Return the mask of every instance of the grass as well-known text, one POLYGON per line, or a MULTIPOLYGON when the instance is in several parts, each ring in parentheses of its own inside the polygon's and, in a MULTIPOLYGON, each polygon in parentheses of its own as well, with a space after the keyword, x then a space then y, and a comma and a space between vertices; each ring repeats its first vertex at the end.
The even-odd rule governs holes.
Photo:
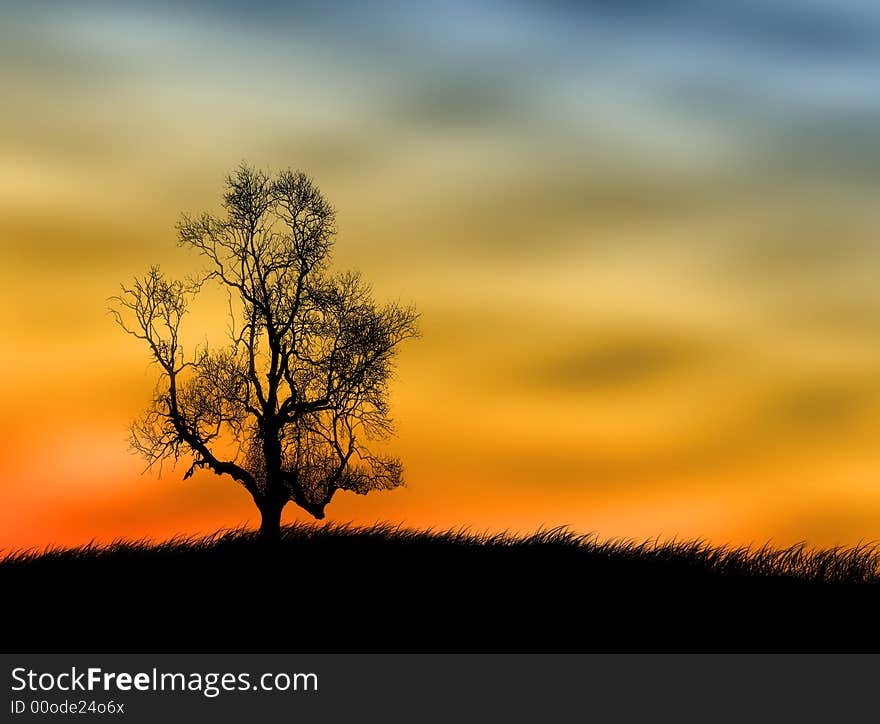
POLYGON ((0 562, 7 649, 50 650, 422 651, 827 650, 880 650, 880 629, 875 621, 880 595, 880 552, 875 544, 820 550, 801 544, 789 548, 713 546, 703 541, 603 541, 559 527, 526 536, 409 530, 384 523, 369 527, 295 524, 284 528, 281 543, 268 547, 246 530, 222 531, 207 537, 176 537, 165 542, 139 541, 7 553, 0 562))
MULTIPOLYGON (((651 540, 640 542, 623 539, 601 541, 593 534, 579 534, 563 527, 548 529, 524 536, 507 533, 477 534, 464 530, 414 530, 386 523, 365 527, 342 524, 321 525, 294 523, 283 528, 281 546, 288 547, 353 545, 380 547, 388 546, 451 547, 489 551, 511 551, 535 548, 575 553, 586 562, 633 562, 657 565, 683 566, 700 572, 720 575, 776 577, 826 584, 875 584, 880 582, 880 549, 876 543, 826 549, 810 548, 804 541, 787 548, 715 545, 705 541, 651 540)), ((179 536, 160 542, 145 539, 133 541, 117 540, 105 546, 94 542, 78 547, 15 550, 0 557, 0 570, 7 572, 31 566, 43 566, 87 560, 118 563, 145 558, 158 559, 197 556, 224 556, 234 550, 259 545, 256 534, 246 529, 227 529, 205 536, 179 536)))

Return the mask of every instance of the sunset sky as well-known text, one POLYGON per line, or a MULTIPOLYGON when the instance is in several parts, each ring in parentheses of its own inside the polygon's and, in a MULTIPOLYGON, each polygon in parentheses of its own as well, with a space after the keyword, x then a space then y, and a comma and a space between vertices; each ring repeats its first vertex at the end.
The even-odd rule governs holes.
MULTIPOLYGON (((340 493, 327 511, 333 521, 394 521, 417 527, 528 530, 562 524, 603 537, 704 537, 714 542, 846 544, 880 538, 880 11, 863 0, 705 2, 543 2, 523 0, 345 3, 199 2, 0 2, 0 333, 0 548, 204 532, 258 521, 250 497, 228 479, 201 474, 182 482, 185 466, 149 474, 126 446, 126 425, 149 401, 155 373, 143 348, 116 328, 105 310, 120 284, 156 263, 175 275, 199 269, 198 259, 176 246, 174 225, 182 212, 216 211, 224 176, 243 160, 271 171, 293 166, 310 174, 338 211, 336 266, 359 269, 380 298, 416 303, 422 315, 422 338, 404 348, 393 398, 399 432, 394 448, 407 466, 407 488, 363 497, 340 493)), ((202 309, 190 333, 222 336, 224 309, 202 309)))

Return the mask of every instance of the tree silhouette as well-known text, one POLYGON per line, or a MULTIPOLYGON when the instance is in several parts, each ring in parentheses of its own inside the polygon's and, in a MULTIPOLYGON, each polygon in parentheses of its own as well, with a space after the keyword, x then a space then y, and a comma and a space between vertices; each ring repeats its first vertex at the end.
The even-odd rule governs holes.
POLYGON ((378 306, 357 273, 330 273, 328 263, 336 232, 335 213, 311 179, 300 172, 286 170, 273 177, 243 164, 226 179, 222 216, 183 216, 178 225, 179 245, 196 250, 208 263, 208 270, 189 280, 171 280, 154 267, 112 298, 112 314, 125 331, 145 343, 160 372, 152 402, 144 414, 131 424, 130 445, 153 465, 185 456, 191 463, 184 479, 200 467, 233 478, 249 492, 261 514, 260 536, 271 539, 279 537, 282 510, 290 500, 319 520, 338 489, 359 493, 399 487, 403 482, 400 460, 370 451, 368 444, 388 438, 392 430, 387 391, 400 342, 418 335, 416 310, 395 303, 378 306), (209 282, 227 289, 229 301, 229 342, 214 350, 206 344, 185 351, 180 329, 193 297, 209 282))

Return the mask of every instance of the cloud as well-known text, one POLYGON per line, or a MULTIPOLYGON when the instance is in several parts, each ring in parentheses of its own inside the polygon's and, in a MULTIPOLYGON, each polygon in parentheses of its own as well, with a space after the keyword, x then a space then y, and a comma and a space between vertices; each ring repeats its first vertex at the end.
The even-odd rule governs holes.
POLYGON ((683 337, 676 333, 665 333, 660 330, 638 332, 615 332, 613 337, 599 338, 591 342, 582 342, 560 354, 548 354, 538 362, 530 362, 522 372, 522 377, 530 386, 584 392, 610 391, 643 386, 650 383, 663 384, 671 376, 706 368, 719 354, 705 339, 683 337))
POLYGON ((775 433, 786 436, 801 436, 818 434, 836 437, 847 434, 857 425, 876 398, 876 384, 861 379, 847 379, 834 374, 825 378, 807 382, 782 384, 779 389, 770 393, 762 411, 756 417, 752 427, 757 430, 765 429, 771 434, 775 433))

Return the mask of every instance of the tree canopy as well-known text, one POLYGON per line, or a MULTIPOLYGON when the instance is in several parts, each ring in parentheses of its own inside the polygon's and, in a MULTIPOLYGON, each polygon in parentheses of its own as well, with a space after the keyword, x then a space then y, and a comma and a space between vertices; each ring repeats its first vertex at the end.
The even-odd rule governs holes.
POLYGON ((375 489, 392 489, 404 483, 400 460, 370 448, 394 431, 387 398, 400 343, 418 335, 415 308, 394 303, 378 304, 357 272, 335 273, 328 267, 336 233, 335 212, 308 175, 288 169, 273 176, 243 164, 227 178, 221 214, 184 215, 177 226, 180 245, 195 250, 207 263, 207 269, 188 279, 169 279, 156 267, 123 287, 110 308, 123 330, 145 343, 160 374, 150 406, 131 426, 130 445, 153 465, 186 457, 190 463, 185 478, 200 468, 231 477, 249 492, 262 515, 261 533, 277 537, 283 507, 291 500, 319 520, 338 489, 363 494, 375 489), (228 340, 222 346, 185 346, 180 328, 195 296, 208 284, 218 284, 228 292, 228 340))

